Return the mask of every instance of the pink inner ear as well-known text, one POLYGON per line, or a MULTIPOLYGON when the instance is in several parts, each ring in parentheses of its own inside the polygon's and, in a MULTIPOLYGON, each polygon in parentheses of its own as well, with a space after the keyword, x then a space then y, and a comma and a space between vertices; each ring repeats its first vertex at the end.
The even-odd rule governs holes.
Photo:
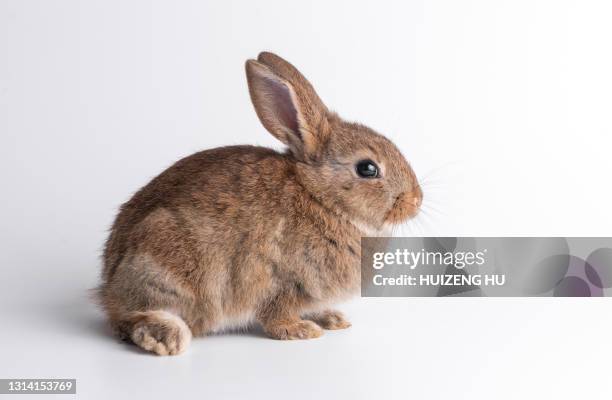
POLYGON ((301 139, 301 135, 299 129, 297 111, 292 100, 289 88, 282 82, 264 77, 263 79, 266 87, 271 105, 272 111, 280 124, 290 130, 301 139))

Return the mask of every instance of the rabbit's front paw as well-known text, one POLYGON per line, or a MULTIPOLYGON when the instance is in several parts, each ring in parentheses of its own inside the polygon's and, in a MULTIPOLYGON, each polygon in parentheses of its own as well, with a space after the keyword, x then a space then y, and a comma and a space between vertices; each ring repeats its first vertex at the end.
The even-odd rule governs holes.
POLYGON ((311 320, 315 322, 320 326, 325 329, 330 330, 345 329, 351 326, 351 324, 344 316, 341 312, 332 310, 325 310, 310 317, 311 320))
POLYGON ((307 339, 318 338, 324 333, 320 326, 313 322, 308 320, 300 320, 293 322, 294 321, 289 322, 285 321, 278 323, 270 324, 264 328, 268 335, 273 338, 282 340, 307 339))

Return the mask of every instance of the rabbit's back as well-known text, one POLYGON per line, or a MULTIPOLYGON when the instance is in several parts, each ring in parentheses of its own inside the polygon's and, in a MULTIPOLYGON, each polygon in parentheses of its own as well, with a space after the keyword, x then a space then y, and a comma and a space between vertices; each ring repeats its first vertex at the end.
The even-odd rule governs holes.
POLYGON ((179 221, 184 218, 208 219, 212 226, 201 227, 219 233, 219 229, 232 228, 227 222, 234 220, 239 223, 244 211, 251 213, 278 199, 274 198, 267 199, 270 190, 277 191, 282 183, 281 175, 290 173, 290 165, 285 156, 270 149, 252 146, 232 146, 202 151, 178 161, 133 195, 129 201, 122 205, 111 229, 111 233, 106 243, 104 254, 104 279, 110 279, 130 244, 130 236, 137 234, 149 223, 154 223, 160 214, 171 214, 179 221), (274 171, 274 175, 265 173, 264 168, 274 171), (215 222, 223 222, 222 226, 216 226, 215 222))

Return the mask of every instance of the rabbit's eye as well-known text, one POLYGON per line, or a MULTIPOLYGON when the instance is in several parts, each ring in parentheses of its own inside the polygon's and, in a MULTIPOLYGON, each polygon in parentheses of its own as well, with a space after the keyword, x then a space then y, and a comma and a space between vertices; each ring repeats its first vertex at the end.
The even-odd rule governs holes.
POLYGON ((356 165, 356 171, 359 176, 363 178, 374 178, 378 177, 379 173, 378 166, 371 160, 361 160, 356 165))

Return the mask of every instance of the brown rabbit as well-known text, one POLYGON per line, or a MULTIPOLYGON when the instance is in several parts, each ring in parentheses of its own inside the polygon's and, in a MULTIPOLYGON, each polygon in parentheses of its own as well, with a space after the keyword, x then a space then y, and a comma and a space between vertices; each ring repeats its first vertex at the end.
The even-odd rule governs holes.
POLYGON ((179 161, 150 182, 121 207, 105 246, 103 280, 99 290, 100 300, 116 333, 146 350, 162 355, 180 353, 187 347, 192 335, 202 335, 259 322, 270 337, 281 339, 304 339, 320 337, 322 329, 342 329, 351 326, 342 314, 326 307, 358 292, 360 284, 360 237, 381 233, 415 215, 420 207, 422 192, 410 166, 392 142, 365 126, 344 121, 326 108, 310 84, 295 67, 276 55, 265 52, 246 62, 246 71, 251 98, 260 121, 271 134, 289 147, 285 153, 255 146, 231 146, 202 151, 179 161))

